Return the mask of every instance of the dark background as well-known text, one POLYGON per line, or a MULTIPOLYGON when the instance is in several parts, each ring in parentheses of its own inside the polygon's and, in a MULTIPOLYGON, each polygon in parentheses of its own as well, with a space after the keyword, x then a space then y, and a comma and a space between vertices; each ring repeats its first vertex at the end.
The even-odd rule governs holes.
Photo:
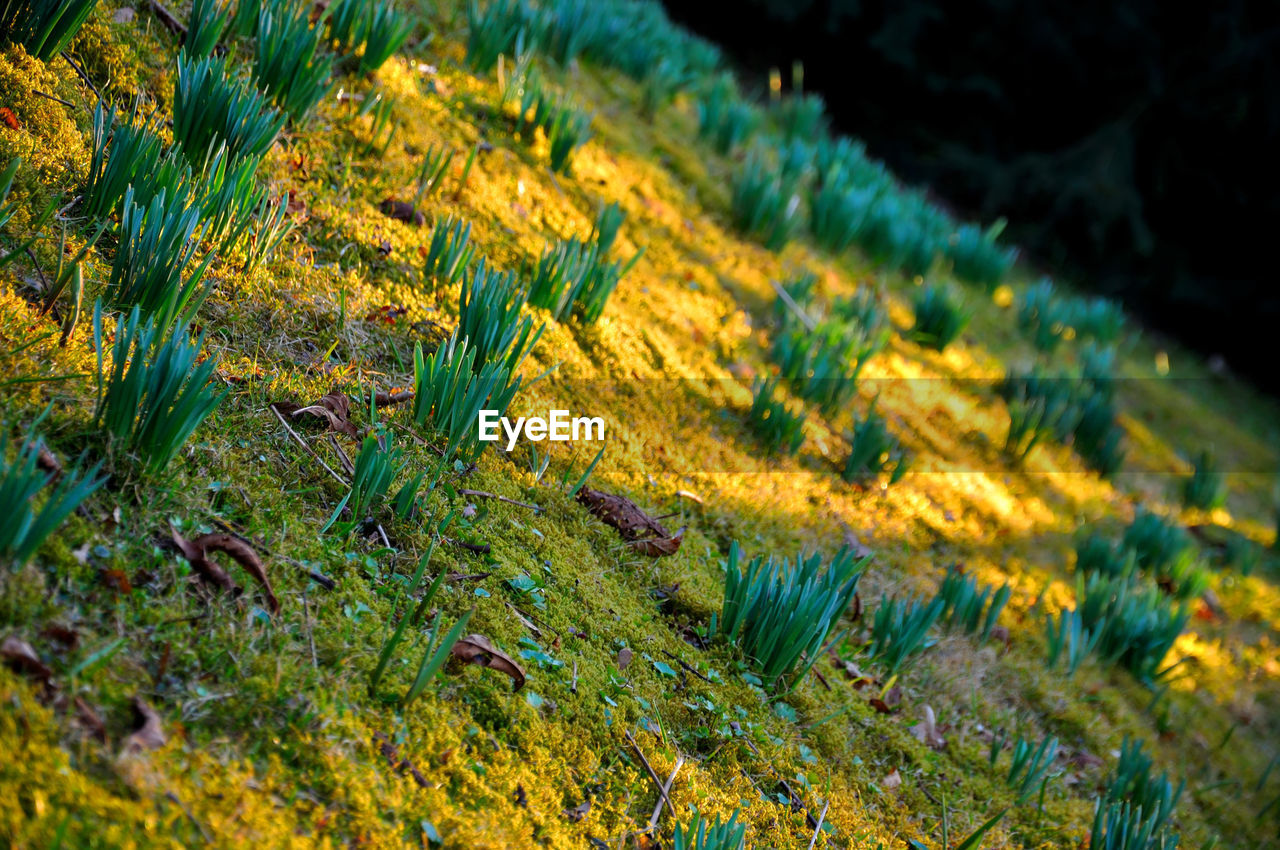
POLYGON ((1133 312, 1206 354, 1223 354, 1232 368, 1279 392, 1280 296, 1275 259, 1280 237, 1280 2, 1037 3, 989 0, 970 3, 872 0, 666 0, 670 16, 721 46, 760 88, 770 67, 781 68, 785 86, 794 59, 804 62, 804 90, 822 93, 837 129, 862 140, 909 182, 925 184, 959 215, 982 219, 1009 218, 1007 237, 1023 247, 1024 257, 1059 278, 1120 299, 1133 312))

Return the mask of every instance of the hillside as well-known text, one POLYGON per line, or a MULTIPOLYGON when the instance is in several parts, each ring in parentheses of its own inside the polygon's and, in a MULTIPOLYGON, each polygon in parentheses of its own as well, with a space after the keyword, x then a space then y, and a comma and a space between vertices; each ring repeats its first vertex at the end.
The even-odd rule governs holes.
POLYGON ((0 832, 16 847, 667 847, 696 811, 746 824, 746 847, 953 848, 1000 813, 982 848, 1084 847, 1115 804, 1104 847, 1280 847, 1280 590, 1275 548, 1276 403, 1125 319, 1116 307, 1043 285, 989 229, 957 222, 823 127, 820 101, 789 94, 768 105, 745 101, 713 48, 668 25, 654 6, 618 2, 420 6, 360 25, 381 4, 338 0, 309 24, 310 6, 265 0, 218 21, 216 2, 169 10, 103 1, 47 60, 6 10, 0 59, 0 167, 20 156, 0 221, 0 410, 4 425, 0 549, 0 832), (769 611, 806 612, 771 649, 796 656, 776 667, 723 606, 734 549, 782 563, 817 552, 830 571, 769 611), (480 444, 460 390, 489 380, 480 399, 511 392, 510 416, 545 416, 553 409, 605 420, 605 442, 480 444), (1144 803, 1149 838, 1120 843, 1122 806, 1144 803), (1086 628, 1051 665, 1046 621, 1086 628))

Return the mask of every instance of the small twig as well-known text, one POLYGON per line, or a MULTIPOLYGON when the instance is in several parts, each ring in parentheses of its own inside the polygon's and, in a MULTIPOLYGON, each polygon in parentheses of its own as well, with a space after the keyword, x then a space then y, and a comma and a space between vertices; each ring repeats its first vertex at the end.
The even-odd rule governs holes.
POLYGON ((829 807, 829 799, 825 805, 820 815, 812 838, 809 844, 809 850, 813 850, 816 845, 816 842, 829 807))
POLYGON ((576 695, 577 691, 578 677, 578 665, 576 660, 574 661, 571 685, 571 693, 576 695))
POLYGON ((310 445, 293 430, 274 405, 269 405, 270 410, 274 413, 291 437, 337 481, 344 487, 350 487, 349 483, 336 472, 312 449, 310 445))
POLYGON ((646 831, 651 832, 656 828, 661 816, 664 805, 669 799, 669 792, 674 781, 685 760, 683 755, 678 754, 676 762, 670 775, 662 788, 662 793, 658 801, 652 814, 646 831))
POLYGON ((383 543, 388 549, 392 548, 387 535, 381 524, 377 524, 376 529, 383 543))
POLYGON ((815 664, 811 669, 818 679, 827 691, 831 691, 832 687, 818 669, 815 664))
POLYGON ((714 684, 711 679, 702 674, 678 656, 666 650, 662 650, 663 654, 674 660, 685 670, 701 680, 710 684, 714 684))
POLYGON ((355 471, 353 463, 331 433, 326 437, 337 454, 346 473, 351 476, 354 476, 355 471))
POLYGON ((61 104, 70 108, 74 108, 74 104, 54 95, 46 93, 40 90, 32 88, 32 93, 50 100, 61 104))
POLYGON ((771 278, 770 282, 773 287, 780 298, 784 303, 801 321, 809 331, 813 332, 816 328, 816 324, 795 301, 789 293, 775 280, 771 278))
POLYGON ((662 799, 666 801, 668 805, 671 805, 667 792, 660 777, 655 772, 640 748, 629 730, 625 730, 625 736, 639 757, 655 786, 658 790, 662 799))
POLYGON ((310 652, 313 663, 313 668, 318 670, 318 663, 309 610, 309 606, 307 589, 304 585, 303 594, 304 616, 307 629, 307 634, 310 647, 310 652))
POLYGON ((472 552, 479 554, 490 554, 491 548, 489 544, 476 544, 447 537, 441 536, 442 541, 448 544, 458 546, 472 552))
POLYGON ((179 19, 170 12, 157 0, 150 0, 150 6, 153 12, 173 34, 187 36, 187 27, 181 23, 179 19))
POLYGON ((102 99, 100 92, 87 73, 71 56, 67 51, 62 51, 60 55, 73 69, 95 94, 100 102, 102 99))
POLYGON ((61 221, 64 215, 78 203, 79 203, 83 196, 81 195, 76 195, 70 202, 58 210, 54 217, 61 221))
POLYGON ((814 819, 809 811, 802 798, 795 793, 787 782, 779 777, 778 781, 786 791, 790 800, 804 810, 807 824, 813 828, 817 828, 818 823, 814 819))
POLYGON ((542 512, 542 507, 533 504, 522 502, 489 492, 470 489, 460 489, 456 491, 461 495, 483 498, 488 498, 495 499, 502 502, 531 510, 535 512, 542 512))

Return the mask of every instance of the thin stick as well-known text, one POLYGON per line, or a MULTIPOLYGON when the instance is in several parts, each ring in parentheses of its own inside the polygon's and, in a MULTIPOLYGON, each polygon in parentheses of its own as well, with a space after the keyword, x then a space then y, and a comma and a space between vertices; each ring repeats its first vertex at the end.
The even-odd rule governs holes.
POLYGON ((327 437, 332 447, 338 455, 345 472, 349 475, 354 476, 355 469, 353 464, 345 452, 338 443, 332 434, 328 434, 327 437))
POLYGON ((669 792, 677 774, 685 762, 684 756, 678 754, 677 759, 671 774, 668 778, 662 789, 662 794, 659 799, 652 814, 646 831, 651 832, 655 829, 660 819, 665 804, 669 798, 669 792))
POLYGON ((291 437, 339 483, 345 487, 350 487, 349 483, 336 472, 311 448, 309 444, 296 433, 273 405, 269 405, 269 409, 274 413, 291 437))
POLYGON ((150 0, 150 6, 152 10, 161 21, 171 32, 185 36, 187 33, 187 27, 183 24, 157 0, 150 0))
POLYGON ((786 306, 795 313, 808 330, 812 331, 816 329, 816 324, 795 301, 792 297, 776 280, 770 279, 771 284, 786 306))
POLYGON ((71 202, 59 209, 55 215, 55 219, 62 220, 65 213, 72 209, 82 198, 82 195, 76 195, 71 202))
POLYGON ((522 502, 489 492, 469 489, 459 489, 457 492, 461 495, 483 498, 488 498, 495 499, 502 502, 534 511, 536 513, 540 513, 542 508, 534 504, 522 502))
POLYGON ((75 105, 61 98, 33 88, 32 93, 71 108, 75 105))
POLYGON ((680 666, 688 672, 705 682, 710 683, 714 683, 708 677, 702 674, 690 665, 676 655, 664 649, 663 653, 670 658, 677 661, 680 666))
POLYGON ((637 754, 662 798, 670 805, 670 801, 667 796, 667 791, 662 781, 655 772, 640 748, 629 730, 626 730, 624 734, 630 744, 637 754))
POLYGON ((489 544, 477 544, 450 538, 442 535, 441 538, 443 542, 463 548, 478 554, 491 554, 491 548, 489 544))
POLYGON ((577 691, 578 677, 578 665, 576 659, 574 662, 571 686, 571 693, 576 695, 577 691))
POLYGON ((829 799, 824 806, 815 828, 814 834, 809 844, 809 850, 813 850, 816 845, 816 842, 829 807, 829 799))
POLYGON ((72 58, 68 52, 62 51, 60 55, 76 72, 95 94, 100 102, 102 99, 100 92, 83 68, 72 58))
POLYGON ((318 670, 318 663, 309 610, 308 593, 304 585, 303 593, 304 617, 307 629, 307 634, 309 642, 311 658, 313 663, 313 668, 318 670))

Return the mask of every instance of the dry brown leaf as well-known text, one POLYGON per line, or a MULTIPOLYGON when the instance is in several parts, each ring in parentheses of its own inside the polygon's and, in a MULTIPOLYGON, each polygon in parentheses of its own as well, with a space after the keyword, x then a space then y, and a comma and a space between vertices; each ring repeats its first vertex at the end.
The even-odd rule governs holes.
POLYGON ((607 493, 584 486, 575 498, 584 504, 593 515, 615 528, 624 539, 642 553, 650 557, 674 554, 679 548, 683 538, 684 527, 674 536, 657 520, 651 517, 628 498, 620 495, 607 493))
POLYGON ((273 613, 279 613, 280 605, 274 592, 264 567, 256 551, 247 543, 233 536, 225 534, 207 534, 193 542, 198 547, 202 547, 205 552, 214 551, 222 552, 235 561, 260 584, 266 597, 268 606, 273 613))
POLYGON ((525 682, 525 674, 521 667, 509 656, 494 647, 487 637, 477 634, 472 634, 458 640, 451 650, 451 654, 464 662, 498 670, 512 678, 514 684, 513 691, 521 690, 525 682))
POLYGON ((674 554, 679 550, 687 526, 680 528, 674 535, 664 538, 653 537, 634 541, 629 544, 637 551, 649 557, 657 557, 674 554))
POLYGON ((412 204, 407 202, 392 198, 386 198, 379 207, 383 214, 396 220, 421 226, 425 223, 425 215, 412 204))
POLYGON ((172 539, 182 555, 203 579, 232 594, 238 593, 239 589, 228 573, 209 556, 209 552, 222 552, 234 560, 260 584, 267 599, 268 606, 273 613, 279 613, 280 606, 261 561, 257 554, 249 544, 231 535, 217 533, 204 535, 192 541, 187 540, 175 530, 171 530, 172 539))
POLYGON ((617 654, 617 666, 620 671, 625 670, 631 662, 633 657, 633 653, 631 649, 624 646, 617 654))
POLYGON ((563 811, 563 815, 572 822, 576 823, 581 821, 589 812, 591 808, 591 804, 590 800, 586 800, 577 806, 571 809, 567 809, 563 811))
POLYGON ((49 685, 54 672, 40 660, 34 649, 28 642, 11 635, 5 638, 0 645, 0 657, 12 670, 37 681, 44 685, 49 685))
POLYGON ((885 776, 880 785, 886 790, 895 790, 901 786, 902 780, 899 772, 896 768, 885 776))
POLYGON ((871 698, 869 702, 878 712, 886 714, 891 713, 902 704, 902 693, 901 688, 895 685, 881 696, 871 698))
POLYGON ((125 741, 123 753, 132 754, 161 747, 166 743, 167 737, 164 732, 159 714, 140 697, 135 696, 133 700, 134 720, 135 731, 131 733, 125 741))
POLYGON ((351 405, 350 398, 344 393, 337 391, 331 391, 312 404, 304 406, 299 406, 290 402, 275 402, 271 406, 282 415, 295 419, 305 414, 325 421, 332 431, 345 434, 353 438, 358 438, 359 432, 349 418, 351 405))
POLYGON ((909 727, 908 731, 921 742, 933 749, 938 750, 944 749, 947 743, 944 737, 938 732, 934 712, 930 706, 924 705, 924 717, 921 722, 909 727))
POLYGON ((878 683, 874 676, 861 670, 856 664, 851 661, 845 661, 836 657, 837 665, 841 667, 855 689, 860 689, 868 685, 874 685, 878 683))

